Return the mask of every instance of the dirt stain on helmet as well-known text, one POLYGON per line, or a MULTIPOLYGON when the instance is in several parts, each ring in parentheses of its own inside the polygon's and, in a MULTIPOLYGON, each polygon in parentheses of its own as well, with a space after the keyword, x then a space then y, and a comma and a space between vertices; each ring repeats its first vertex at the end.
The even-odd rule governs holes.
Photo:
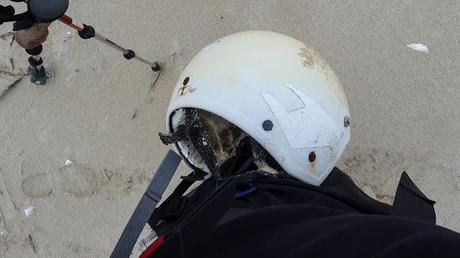
POLYGON ((302 63, 305 67, 316 68, 320 68, 323 70, 328 70, 328 66, 327 64, 317 52, 310 48, 305 47, 301 47, 299 55, 302 59, 302 63))
POLYGON ((342 86, 338 78, 335 73, 330 66, 320 55, 320 54, 311 48, 305 46, 305 47, 300 48, 299 57, 301 57, 301 61, 304 67, 313 70, 317 70, 324 74, 326 80, 332 83, 335 86, 330 86, 329 88, 331 92, 339 97, 342 102, 346 102, 345 94, 342 89, 342 86))

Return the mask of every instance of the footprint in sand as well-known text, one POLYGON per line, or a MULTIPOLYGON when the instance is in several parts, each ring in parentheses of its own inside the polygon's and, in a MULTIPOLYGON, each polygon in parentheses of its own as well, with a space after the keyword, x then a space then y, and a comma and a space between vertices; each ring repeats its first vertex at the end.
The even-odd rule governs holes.
POLYGON ((56 173, 41 174, 30 176, 24 179, 22 183, 22 189, 25 195, 32 198, 45 198, 50 197, 55 194, 63 193, 67 193, 75 197, 88 197, 95 194, 107 192, 111 193, 116 192, 125 192, 130 190, 133 185, 139 184, 148 181, 149 172, 137 169, 131 170, 123 168, 111 170, 105 169, 96 169, 80 164, 74 163, 71 165, 60 168, 56 173))

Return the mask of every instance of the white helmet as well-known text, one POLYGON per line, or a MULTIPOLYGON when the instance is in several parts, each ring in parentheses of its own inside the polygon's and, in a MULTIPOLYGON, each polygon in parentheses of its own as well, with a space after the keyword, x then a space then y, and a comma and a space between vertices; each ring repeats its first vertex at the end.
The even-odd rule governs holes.
MULTIPOLYGON (((301 42, 285 35, 266 31, 250 31, 234 34, 218 40, 205 48, 193 58, 180 77, 172 95, 166 118, 167 130, 172 133, 178 130, 185 110, 191 108, 222 118, 240 129, 254 140, 267 151, 285 172, 300 180, 313 185, 320 185, 332 170, 344 151, 350 139, 349 108, 342 86, 335 73, 319 54, 301 42)), ((203 159, 198 156, 195 149, 183 141, 177 141, 176 147, 190 166, 210 172, 203 159)), ((212 127, 222 132, 219 125, 212 127)))

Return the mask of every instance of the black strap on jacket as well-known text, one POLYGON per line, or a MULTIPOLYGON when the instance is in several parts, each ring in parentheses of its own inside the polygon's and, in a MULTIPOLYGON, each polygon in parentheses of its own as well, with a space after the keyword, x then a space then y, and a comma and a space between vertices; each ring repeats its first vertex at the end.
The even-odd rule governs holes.
POLYGON ((161 198, 181 161, 181 157, 172 151, 169 151, 154 176, 131 217, 111 255, 112 258, 125 257, 129 257, 140 234, 157 205, 160 202, 161 198))

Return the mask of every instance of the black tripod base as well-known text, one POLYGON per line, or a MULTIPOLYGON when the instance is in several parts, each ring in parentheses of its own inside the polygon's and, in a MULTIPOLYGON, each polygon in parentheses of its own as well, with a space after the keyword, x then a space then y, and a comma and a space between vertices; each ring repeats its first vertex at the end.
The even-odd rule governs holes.
POLYGON ((156 62, 152 64, 151 68, 154 72, 158 72, 162 70, 160 69, 162 69, 160 64, 157 62, 156 62))

